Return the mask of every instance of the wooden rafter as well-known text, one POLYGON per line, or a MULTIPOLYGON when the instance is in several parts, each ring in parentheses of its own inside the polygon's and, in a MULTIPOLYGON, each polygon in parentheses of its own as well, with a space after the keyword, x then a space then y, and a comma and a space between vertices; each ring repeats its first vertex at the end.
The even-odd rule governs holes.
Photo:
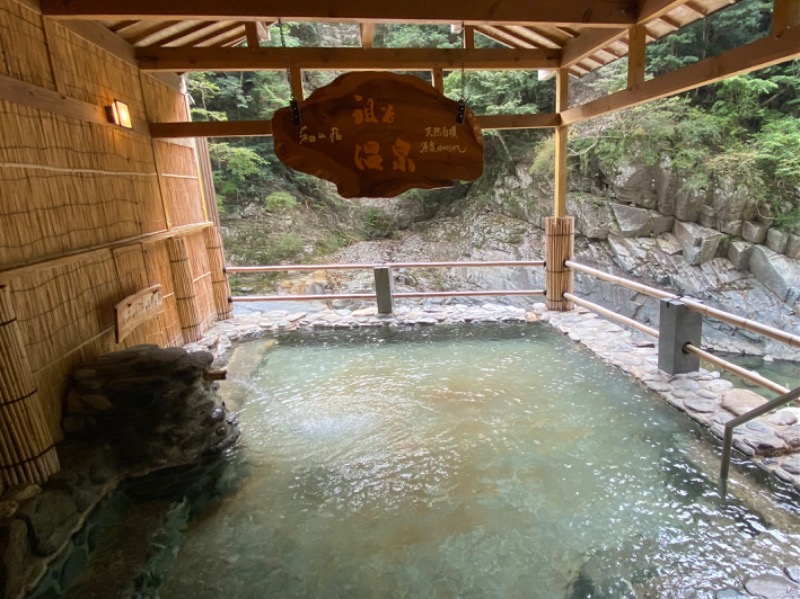
POLYGON ((234 29, 232 33, 223 37, 218 37, 211 41, 205 43, 202 47, 234 47, 239 44, 247 41, 247 35, 244 33, 242 25, 234 29))
POLYGON ((518 48, 535 49, 535 45, 514 35, 507 32, 499 27, 484 25, 481 26, 476 26, 476 31, 502 44, 512 48, 518 48))
MULTIPOLYGON (((261 136, 267 136, 272 134, 271 121, 264 120, 260 121, 220 121, 198 122, 174 122, 150 123, 150 134, 155 138, 210 137, 261 136)), ((555 114, 521 114, 517 115, 477 115, 476 117, 482 129, 488 130, 501 129, 515 129, 548 128, 558 126, 560 122, 559 116, 555 114)))
MULTIPOLYGON (((197 47, 210 46, 212 45, 234 30, 241 28, 241 23, 227 23, 225 24, 217 24, 217 27, 207 29, 205 34, 195 39, 190 42, 191 47, 197 47)), ((165 51, 171 50, 173 49, 165 49, 165 51)))
POLYGON ((501 49, 475 49, 471 50, 418 48, 400 49, 375 48, 371 49, 351 48, 245 48, 217 49, 188 47, 174 48, 151 47, 137 49, 136 56, 141 68, 145 71, 176 71, 180 72, 204 70, 225 71, 260 70, 284 70, 288 60, 295 68, 315 70, 429 70, 433 68, 453 69, 462 67, 469 70, 533 70, 559 67, 560 53, 555 50, 501 49))
POLYGON ((626 35, 627 30, 623 29, 615 30, 589 31, 580 35, 564 45, 562 49, 562 67, 569 67, 576 64, 595 53, 600 49, 620 39, 626 35))
POLYGON ((624 90, 577 107, 571 108, 560 114, 565 125, 573 124, 614 111, 639 105, 649 101, 674 95, 731 77, 800 57, 800 46, 797 42, 800 37, 800 25, 786 30, 786 34, 780 38, 768 37, 723 53, 718 56, 700 61, 653 79, 644 82, 630 90, 624 90))
POLYGON ((633 24, 636 16, 635 4, 628 0, 574 0, 559 2, 548 0, 531 0, 525 3, 514 0, 445 0, 422 2, 376 2, 372 0, 352 0, 334 3, 328 0, 307 0, 290 3, 280 0, 230 0, 226 3, 215 0, 202 0, 165 2, 161 0, 108 0, 102 3, 92 0, 41 0, 43 15, 58 18, 99 19, 145 19, 262 20, 274 20, 280 17, 288 21, 304 20, 338 22, 370 22, 449 23, 458 22, 477 24, 489 22, 500 24, 548 23, 559 24, 590 24, 597 27, 624 27, 633 24))
POLYGON ((134 26, 140 22, 137 20, 124 20, 109 26, 110 30, 115 33, 119 33, 130 27, 134 26))
POLYGON ((201 22, 197 23, 183 29, 180 29, 166 37, 157 40, 153 45, 162 46, 166 46, 170 44, 179 42, 185 38, 202 31, 216 23, 209 21, 203 21, 201 22))
POLYGON ((520 38, 525 40, 539 47, 550 48, 560 48, 561 44, 535 31, 529 27, 513 25, 504 26, 504 29, 520 38))
POLYGON ((156 25, 151 25, 132 35, 126 35, 125 38, 127 42, 133 45, 140 44, 147 45, 148 40, 156 36, 165 30, 176 25, 176 21, 164 21, 166 22, 161 22, 156 25))
POLYGON ((260 46, 260 37, 258 31, 257 22, 244 22, 244 27, 246 35, 247 46, 251 48, 256 48, 260 46))

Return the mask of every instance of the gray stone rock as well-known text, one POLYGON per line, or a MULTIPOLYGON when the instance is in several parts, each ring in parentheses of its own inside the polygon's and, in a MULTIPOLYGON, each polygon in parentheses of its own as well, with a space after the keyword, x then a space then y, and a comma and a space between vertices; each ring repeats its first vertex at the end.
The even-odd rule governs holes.
POLYGON ((786 442, 791 448, 800 448, 800 426, 796 425, 795 425, 779 430, 775 433, 786 442))
POLYGON ((621 168, 611 182, 617 197, 621 201, 649 208, 655 207, 657 200, 655 190, 655 181, 653 168, 643 163, 630 163, 621 168))
POLYGON ((676 221, 675 224, 674 233, 682 247, 684 257, 690 265, 700 265, 710 260, 715 257, 719 243, 722 238, 722 234, 712 229, 691 223, 676 221))
POLYGON ((650 215, 649 211, 643 208, 618 204, 612 204, 611 207, 619 227, 620 234, 624 237, 644 237, 649 236, 651 231, 650 224, 650 215))
POLYGON ((779 455, 785 451, 787 447, 784 441, 772 431, 754 430, 748 427, 744 427, 742 441, 746 444, 752 447, 757 455, 770 456, 779 455))
POLYGON ((792 305, 800 299, 800 264, 763 246, 758 246, 753 249, 750 261, 750 270, 761 283, 776 294, 785 302, 792 305))
POLYGON ((708 399, 694 396, 696 397, 691 397, 684 400, 684 406, 688 409, 696 412, 705 413, 709 413, 713 412, 717 409, 718 403, 716 400, 708 399))
POLYGON ((709 205, 704 205, 706 206, 702 206, 699 212, 699 223, 704 226, 712 228, 717 228, 717 214, 713 206, 709 205))
POLYGON ((794 454, 788 458, 783 462, 781 467, 788 472, 792 474, 800 475, 800 454, 794 454))
POLYGON ((706 204, 707 194, 706 190, 693 190, 689 186, 681 185, 676 194, 674 216, 681 221, 689 223, 694 223, 699 217, 701 207, 706 204))
POLYGON ((17 513, 27 521, 31 533, 33 550, 37 555, 45 556, 51 554, 61 547, 71 533, 79 518, 77 507, 72 497, 66 492, 59 490, 48 490, 35 497, 21 506, 17 513))
POLYGON ((784 252, 789 258, 796 260, 800 260, 800 235, 790 234, 788 237, 787 243, 784 252))
POLYGON ((798 597, 798 586, 785 577, 774 574, 763 574, 745 581, 745 589, 754 596, 765 599, 786 599, 798 597))
POLYGON ((762 244, 766 240, 768 227, 763 224, 750 221, 745 221, 742 225, 742 236, 744 240, 756 244, 762 244))
POLYGON ((752 596, 745 593, 736 589, 731 588, 720 590, 715 592, 714 599, 748 599, 752 596))
POLYGON ((734 220, 732 221, 723 222, 720 226, 720 231, 725 234, 737 237, 741 236, 742 230, 742 220, 734 220))
POLYGON ((788 242, 788 233, 782 231, 776 228, 770 228, 767 233, 766 245, 775 252, 780 253, 784 253, 786 247, 788 242))
POLYGON ((650 221, 651 234, 655 235, 659 235, 673 231, 675 219, 673 216, 662 215, 656 212, 651 212, 650 221))
POLYGON ((0 522, 0 597, 7 598, 15 598, 22 594, 28 574, 29 567, 30 551, 27 527, 23 521, 17 518, 0 522))
POLYGON ((793 411, 787 409, 783 409, 768 416, 767 419, 770 423, 782 426, 790 426, 797 423, 798 419, 796 415, 793 411))
POLYGON ((608 202, 589 198, 581 198, 581 201, 576 201, 575 206, 576 230, 589 239, 606 240, 609 233, 615 230, 615 226, 613 221, 611 208, 608 202))
POLYGON ((752 391, 745 389, 734 388, 723 393, 722 400, 722 407, 737 416, 741 415, 761 405, 767 401, 766 399, 752 391))
POLYGON ((752 252, 753 246, 751 243, 743 241, 734 241, 729 245, 728 252, 728 258, 735 269, 742 270, 748 270, 749 268, 750 257, 752 252))
POLYGON ((784 569, 785 574, 790 578, 793 582, 800 583, 800 566, 789 566, 784 569))

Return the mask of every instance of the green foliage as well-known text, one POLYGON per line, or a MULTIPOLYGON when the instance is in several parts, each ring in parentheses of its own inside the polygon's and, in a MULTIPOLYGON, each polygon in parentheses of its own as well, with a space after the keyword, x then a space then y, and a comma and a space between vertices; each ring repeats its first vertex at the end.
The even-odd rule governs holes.
POLYGON ((456 48, 462 46, 461 34, 452 33, 449 25, 414 25, 392 24, 382 24, 375 27, 374 47, 395 48, 407 48, 414 47, 421 48, 425 47, 430 48, 456 48))
POLYGON ((537 144, 535 151, 535 156, 532 165, 528 172, 535 178, 540 180, 549 182, 553 180, 555 169, 555 139, 553 135, 549 135, 537 144))
POLYGON ((264 204, 265 209, 270 212, 282 212, 291 209, 297 205, 297 201, 293 195, 285 191, 276 191, 271 194, 265 199, 264 204))
POLYGON ((769 174, 787 188, 800 187, 800 117, 786 116, 780 119, 767 123, 763 129, 756 137, 756 146, 758 159, 769 174))
POLYGON ((211 160, 216 190, 218 195, 223 201, 230 200, 237 204, 241 203, 241 194, 248 180, 258 176, 266 162, 258 153, 248 147, 235 146, 225 142, 210 142, 209 147, 209 153, 211 160))
POLYGON ((363 230, 365 238, 371 240, 390 237, 393 232, 392 224, 384 218, 379 209, 375 207, 370 207, 365 210, 363 220, 363 230))

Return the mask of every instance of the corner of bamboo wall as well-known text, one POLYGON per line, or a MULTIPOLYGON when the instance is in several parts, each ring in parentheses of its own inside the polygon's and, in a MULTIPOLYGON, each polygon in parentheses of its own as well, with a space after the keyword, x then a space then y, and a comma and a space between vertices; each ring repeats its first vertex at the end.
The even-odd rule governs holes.
POLYGON ((0 285, 0 479, 5 487, 25 483, 43 484, 52 475, 59 471, 60 466, 53 439, 46 422, 39 395, 24 348, 10 293, 6 285, 0 285))
POLYGON ((573 273, 564 263, 572 258, 574 249, 574 217, 567 216, 565 217, 546 217, 545 222, 546 256, 546 305, 549 310, 560 311, 570 311, 573 306, 572 302, 564 298, 563 293, 573 293, 573 273))
POLYGON ((212 284, 214 300, 218 320, 225 320, 230 319, 233 315, 232 304, 230 299, 231 293, 229 281, 225 271, 225 263, 222 240, 218 227, 211 227, 205 230, 205 240, 208 253, 211 272, 212 284))
POLYGON ((203 329, 201 316, 197 304, 197 296, 195 292, 192 270, 186 239, 181 237, 170 237, 167 242, 176 300, 184 341, 190 342, 199 340, 202 336, 203 329))

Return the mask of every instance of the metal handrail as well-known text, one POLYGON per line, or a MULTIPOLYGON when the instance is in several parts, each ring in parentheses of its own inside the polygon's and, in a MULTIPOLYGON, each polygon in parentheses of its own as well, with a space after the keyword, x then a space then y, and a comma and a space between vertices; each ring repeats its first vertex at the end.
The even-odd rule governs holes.
POLYGON ((800 397, 800 386, 746 413, 732 419, 725 424, 723 451, 720 475, 720 481, 719 488, 721 497, 725 498, 727 491, 727 481, 729 472, 732 449, 733 431, 735 428, 777 408, 792 402, 800 397))
POLYGON ((238 266, 225 268, 225 272, 242 274, 268 272, 301 271, 369 269, 384 267, 393 268, 441 268, 464 267, 516 267, 545 266, 545 261, 539 260, 537 261, 451 261, 429 262, 396 262, 374 263, 357 263, 293 265, 238 266))

